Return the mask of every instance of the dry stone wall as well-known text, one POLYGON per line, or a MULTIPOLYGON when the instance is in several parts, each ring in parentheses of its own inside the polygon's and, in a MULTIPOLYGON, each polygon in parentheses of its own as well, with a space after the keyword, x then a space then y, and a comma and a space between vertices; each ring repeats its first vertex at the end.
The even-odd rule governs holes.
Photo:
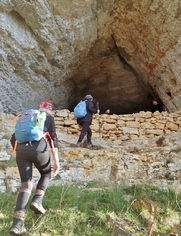
MULTIPOLYGON (((148 111, 148 112, 141 111, 141 112, 133 114, 119 115, 114 114, 112 115, 107 115, 105 114, 101 115, 95 114, 91 127, 93 134, 93 138, 101 138, 105 140, 108 140, 116 144, 120 144, 121 145, 123 141, 131 140, 144 139, 148 139, 158 137, 158 138, 162 136, 171 132, 178 132, 181 128, 181 111, 174 113, 169 113, 165 111, 161 113, 157 111, 153 113, 148 111)), ((77 124, 76 120, 74 117, 73 113, 66 109, 59 111, 55 111, 55 119, 57 127, 60 131, 75 135, 79 135, 80 131, 77 124)))

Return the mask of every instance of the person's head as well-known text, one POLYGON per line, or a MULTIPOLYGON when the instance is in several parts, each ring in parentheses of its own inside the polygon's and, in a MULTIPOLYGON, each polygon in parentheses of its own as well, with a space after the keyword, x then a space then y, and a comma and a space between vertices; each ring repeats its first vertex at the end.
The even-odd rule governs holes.
POLYGON ((153 100, 152 103, 153 105, 157 105, 158 104, 156 100, 153 100))
POLYGON ((40 103, 39 110, 42 111, 43 111, 49 114, 50 115, 52 115, 52 103, 48 101, 44 101, 40 103))
POLYGON ((93 99, 92 95, 86 95, 84 99, 88 99, 92 101, 93 101, 93 99))

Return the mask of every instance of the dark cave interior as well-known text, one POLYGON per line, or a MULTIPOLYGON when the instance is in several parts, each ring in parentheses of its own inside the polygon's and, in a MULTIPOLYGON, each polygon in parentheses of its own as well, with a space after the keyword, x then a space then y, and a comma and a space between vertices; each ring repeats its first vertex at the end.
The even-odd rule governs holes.
POLYGON ((110 110, 110 114, 118 114, 116 115, 123 114, 129 114, 138 113, 141 111, 152 111, 152 106, 153 108, 152 101, 154 100, 158 101, 159 104, 163 105, 161 100, 157 97, 154 96, 150 94, 146 94, 146 95, 143 99, 135 100, 135 98, 123 99, 119 99, 115 100, 111 99, 103 99, 100 94, 95 94, 92 92, 85 94, 81 97, 81 95, 72 102, 69 107, 69 110, 72 111, 78 102, 84 98, 87 94, 91 94, 94 98, 95 99, 93 101, 96 108, 99 104, 99 107, 100 111, 103 115, 108 108, 110 110))

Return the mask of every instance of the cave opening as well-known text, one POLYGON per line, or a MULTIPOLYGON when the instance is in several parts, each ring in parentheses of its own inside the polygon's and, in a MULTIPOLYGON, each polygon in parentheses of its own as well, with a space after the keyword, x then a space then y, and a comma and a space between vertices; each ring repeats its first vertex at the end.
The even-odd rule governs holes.
POLYGON ((72 92, 74 99, 69 102, 69 108, 71 112, 78 102, 84 98, 88 94, 93 95, 95 107, 97 102, 99 102, 100 111, 103 113, 108 109, 110 110, 110 114, 127 114, 138 113, 141 111, 152 111, 152 101, 156 100, 160 103, 162 103, 149 82, 136 66, 131 63, 131 56, 124 49, 117 45, 115 37, 112 35, 107 43, 106 42, 99 40, 90 51, 88 56, 80 66, 76 74, 72 79, 74 88, 72 92), (101 56, 96 53, 101 51, 101 56))
POLYGON ((120 95, 120 99, 119 97, 115 97, 115 98, 111 96, 107 98, 106 98, 99 93, 100 94, 95 94, 93 90, 88 92, 83 94, 77 94, 74 101, 72 101, 69 105, 69 109, 72 113, 74 108, 80 100, 82 100, 87 94, 91 94, 93 96, 94 100, 93 101, 96 108, 98 104, 99 106, 101 114, 104 114, 107 109, 111 110, 110 111, 110 114, 118 114, 116 115, 125 114, 129 114, 138 113, 141 111, 152 111, 152 105, 153 107, 152 101, 155 100, 162 104, 161 100, 157 97, 152 95, 153 94, 145 94, 145 97, 140 98, 139 94, 135 94, 133 97, 129 97, 123 98, 120 95))

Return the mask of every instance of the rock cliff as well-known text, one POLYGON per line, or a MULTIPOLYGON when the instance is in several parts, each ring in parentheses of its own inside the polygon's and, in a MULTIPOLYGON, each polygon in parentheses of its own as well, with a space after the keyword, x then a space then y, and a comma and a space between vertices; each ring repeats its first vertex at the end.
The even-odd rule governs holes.
POLYGON ((113 113, 121 114, 137 112, 141 110, 150 110, 152 97, 160 100, 170 113, 181 109, 181 97, 180 92, 181 80, 180 75, 181 69, 180 65, 181 41, 180 31, 181 11, 181 4, 179 0, 169 0, 165 1, 159 0, 129 0, 79 0, 75 1, 67 0, 39 0, 35 1, 29 0, 1 0, 0 7, 0 35, 1 39, 0 54, 1 61, 0 78, 0 112, 10 113, 16 113, 31 106, 36 108, 41 100, 47 99, 53 102, 56 109, 67 108, 71 110, 77 102, 85 95, 91 93, 97 101, 112 109, 113 113))

